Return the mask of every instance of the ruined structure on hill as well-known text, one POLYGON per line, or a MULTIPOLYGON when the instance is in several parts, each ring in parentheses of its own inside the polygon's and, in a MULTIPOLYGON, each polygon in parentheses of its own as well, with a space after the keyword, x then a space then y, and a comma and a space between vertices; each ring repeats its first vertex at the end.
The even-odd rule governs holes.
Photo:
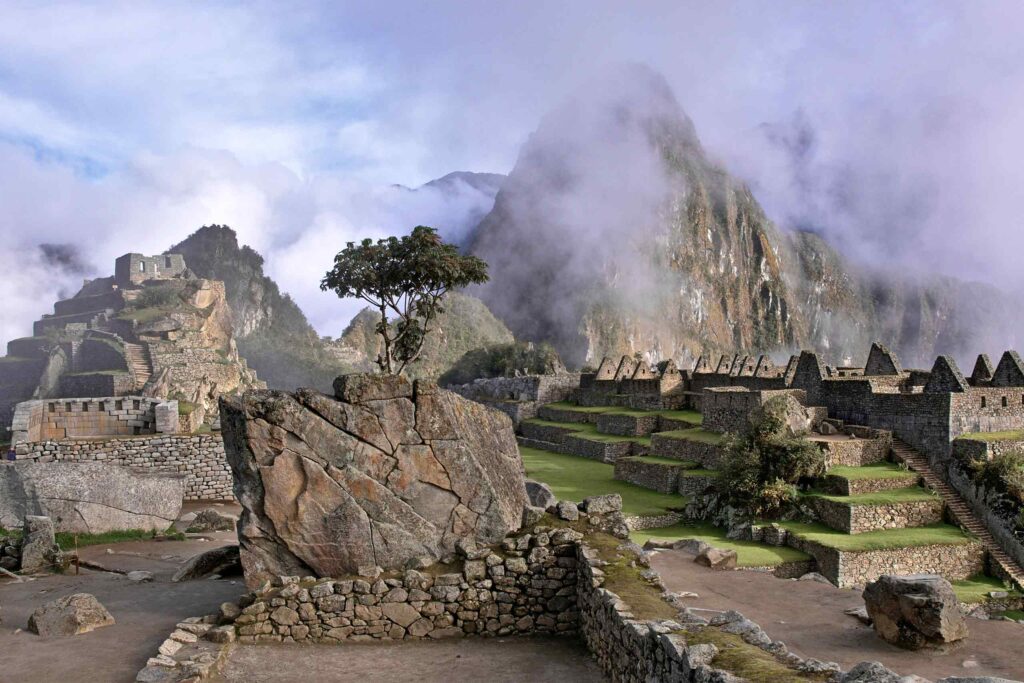
POLYGON ((9 341, 7 357, 0 358, 0 422, 5 432, 20 401, 65 398, 138 396, 177 400, 188 422, 198 425, 215 419, 216 399, 222 394, 262 385, 237 352, 223 282, 194 277, 181 256, 173 254, 150 257, 130 252, 115 260, 115 276, 86 281, 75 297, 55 303, 54 312, 35 322, 32 336, 9 341))

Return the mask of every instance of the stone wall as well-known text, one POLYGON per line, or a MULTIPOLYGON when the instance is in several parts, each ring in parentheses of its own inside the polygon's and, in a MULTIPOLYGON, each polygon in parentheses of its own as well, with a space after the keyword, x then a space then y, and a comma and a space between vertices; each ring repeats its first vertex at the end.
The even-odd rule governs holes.
POLYGON ((646 436, 657 430, 660 418, 656 414, 638 415, 633 415, 617 413, 598 413, 596 422, 598 431, 602 433, 626 436, 646 436))
POLYGON ((992 460, 1013 452, 1024 451, 1024 440, 1010 439, 991 441, 976 439, 957 438, 952 443, 952 453, 954 458, 966 461, 973 460, 992 460))
POLYGON ((448 388, 466 398, 482 403, 505 413, 513 420, 513 424, 517 425, 523 420, 536 417, 540 406, 544 404, 568 400, 574 397, 580 385, 580 375, 572 373, 565 374, 537 375, 514 377, 483 378, 467 384, 453 386, 448 388))
POLYGON ((719 469, 724 464, 725 456, 724 448, 720 445, 694 440, 668 437, 656 433, 651 436, 652 442, 651 453, 658 456, 700 463, 702 467, 709 469, 719 469))
POLYGON ((767 401, 776 396, 791 395, 804 404, 806 400, 804 392, 795 390, 751 390, 738 386, 707 388, 702 401, 701 410, 703 417, 703 426, 711 431, 722 432, 742 432, 747 428, 749 415, 767 401))
POLYGON ((985 568, 984 551, 980 543, 972 542, 956 545, 931 545, 895 549, 852 552, 838 550, 788 534, 786 544, 812 555, 816 561, 819 572, 840 588, 861 586, 885 574, 899 575, 921 573, 939 573, 950 581, 968 578, 982 572, 985 568))
POLYGON ((943 518, 943 505, 940 499, 884 504, 886 505, 853 505, 834 501, 819 497, 812 497, 808 499, 819 519, 831 528, 850 534, 854 534, 884 529, 896 529, 921 526, 941 522, 943 518))
POLYGON ((611 442, 593 440, 569 434, 565 437, 560 445, 560 452, 581 457, 593 459, 612 464, 622 457, 643 454, 647 450, 641 444, 629 441, 611 442))
MULTIPOLYGON (((12 444, 17 445, 24 442, 54 441, 69 438, 86 438, 108 436, 125 436, 156 433, 157 428, 156 409, 164 400, 138 396, 109 396, 100 398, 53 399, 28 401, 18 404, 12 423, 12 444)), ((163 425, 177 432, 177 424, 164 419, 163 425)))
POLYGON ((71 440, 24 443, 17 447, 17 460, 31 460, 41 462, 84 462, 97 461, 136 468, 166 469, 186 474, 185 500, 233 500, 232 477, 226 459, 221 434, 186 435, 158 435, 141 437, 98 440, 71 440))
POLYGON ((64 396, 89 397, 123 396, 131 393, 135 386, 135 380, 129 372, 112 371, 108 372, 88 372, 80 374, 64 374, 59 377, 59 393, 64 396))
POLYGON ((958 491, 991 534, 995 537, 1001 548, 1013 558, 1019 566, 1024 566, 1024 529, 1018 528, 1018 516, 1022 514, 1020 506, 1000 492, 990 490, 977 484, 973 479, 965 461, 961 455, 952 460, 948 471, 949 483, 958 491))
POLYGON ((665 493, 673 493, 677 492, 679 485, 681 463, 673 465, 657 462, 652 462, 641 457, 627 457, 616 460, 614 470, 614 479, 627 482, 641 487, 665 493))
POLYGON ((462 635, 503 636, 518 634, 574 634, 578 628, 576 547, 581 535, 570 529, 537 528, 535 532, 508 538, 500 550, 471 553, 459 571, 435 576, 410 569, 401 576, 387 576, 375 579, 357 578, 308 580, 288 579, 286 585, 260 592, 235 622, 240 643, 309 641, 325 643, 350 641, 435 639, 462 635))
POLYGON ((687 496, 697 496, 706 493, 710 488, 714 486, 717 480, 717 476, 711 475, 702 475, 684 471, 680 473, 677 490, 680 495, 687 496))
POLYGON ((855 439, 840 439, 817 438, 812 436, 811 441, 826 453, 826 463, 828 467, 839 466, 853 466, 857 467, 880 462, 887 459, 891 446, 891 438, 855 439))

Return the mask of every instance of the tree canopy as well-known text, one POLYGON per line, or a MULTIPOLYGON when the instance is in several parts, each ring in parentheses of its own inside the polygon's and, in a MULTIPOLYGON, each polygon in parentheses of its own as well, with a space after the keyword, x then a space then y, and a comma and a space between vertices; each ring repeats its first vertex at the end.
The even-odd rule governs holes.
POLYGON ((488 281, 487 264, 479 258, 460 254, 455 246, 444 243, 434 229, 426 226, 416 226, 410 235, 377 240, 365 239, 358 243, 350 242, 336 255, 333 268, 327 272, 321 283, 321 290, 333 290, 340 298, 361 298, 380 312, 375 332, 383 339, 383 348, 376 361, 382 373, 399 374, 419 356, 427 336, 431 331, 430 323, 443 311, 443 297, 450 290, 488 281))

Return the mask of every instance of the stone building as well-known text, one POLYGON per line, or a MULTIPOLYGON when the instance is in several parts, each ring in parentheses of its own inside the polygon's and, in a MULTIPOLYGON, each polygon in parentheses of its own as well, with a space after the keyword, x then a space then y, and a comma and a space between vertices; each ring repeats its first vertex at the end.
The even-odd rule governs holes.
POLYGON ((114 280, 117 285, 123 287, 138 285, 146 281, 172 279, 182 276, 186 270, 186 264, 183 256, 179 254, 170 254, 155 256, 147 256, 137 253, 128 253, 116 259, 114 280))

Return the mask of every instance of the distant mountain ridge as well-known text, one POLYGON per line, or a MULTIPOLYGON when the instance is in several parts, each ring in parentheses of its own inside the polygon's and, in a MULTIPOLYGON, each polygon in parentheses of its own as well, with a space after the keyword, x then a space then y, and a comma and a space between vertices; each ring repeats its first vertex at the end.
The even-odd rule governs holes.
POLYGON ((1006 349, 1016 338, 1016 324, 1001 312, 1014 304, 1007 294, 986 286, 938 276, 919 282, 891 272, 872 272, 851 265, 816 233, 781 231, 770 221, 749 189, 706 155, 692 123, 661 76, 644 66, 615 67, 545 117, 522 149, 492 208, 468 240, 468 249, 490 263, 491 281, 476 292, 521 340, 552 343, 569 365, 597 364, 602 356, 641 353, 653 361, 670 358, 686 365, 703 353, 746 351, 787 353, 801 347, 816 348, 835 361, 859 361, 873 339, 883 339, 910 363, 929 366, 938 352, 966 358, 983 350, 1006 349))

